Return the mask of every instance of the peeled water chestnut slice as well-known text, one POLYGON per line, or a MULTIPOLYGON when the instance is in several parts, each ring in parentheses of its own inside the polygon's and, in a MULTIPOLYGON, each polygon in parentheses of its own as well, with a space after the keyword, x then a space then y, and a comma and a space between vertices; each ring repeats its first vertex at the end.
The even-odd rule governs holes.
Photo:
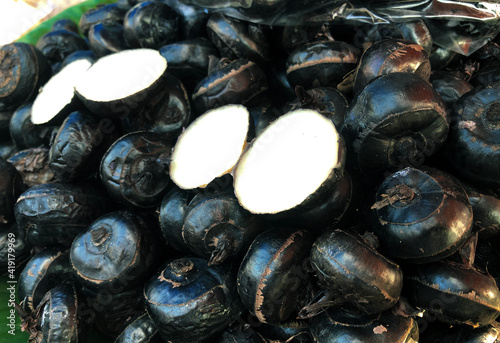
POLYGON ((124 118, 132 112, 140 109, 146 101, 158 93, 163 87, 167 69, 167 61, 158 51, 151 49, 130 49, 108 55, 100 58, 84 73, 75 81, 75 92, 78 97, 90 111, 100 116, 110 118, 124 118))
POLYGON ((351 160, 354 167, 367 176, 374 177, 386 171, 391 171, 409 166, 417 166, 421 164, 442 146, 448 135, 450 118, 445 105, 440 95, 432 88, 430 84, 416 74, 398 72, 380 76, 367 85, 351 105, 347 112, 342 132, 350 149, 351 160))
POLYGON ((494 278, 490 275, 471 266, 459 264, 445 260, 433 263, 418 265, 411 268, 405 269, 405 291, 409 300, 413 305, 426 310, 441 321, 450 324, 466 324, 475 328, 485 326, 493 323, 500 313, 500 292, 494 278))
POLYGON ((372 229, 379 239, 382 252, 395 259, 412 263, 424 263, 433 262, 451 255, 459 249, 471 233, 473 221, 472 210, 468 197, 461 184, 448 174, 435 169, 418 169, 409 167, 388 176, 377 190, 376 201, 372 207, 373 221, 372 229))
POLYGON ((367 315, 351 313, 340 308, 333 308, 323 312, 311 319, 310 328, 312 334, 314 338, 314 342, 320 343, 343 342, 398 343, 414 343, 419 341, 419 329, 416 320, 412 317, 406 317, 395 315, 389 311, 377 314, 367 315))
POLYGON ((90 61, 82 59, 69 64, 62 69, 50 79, 43 87, 40 93, 36 96, 31 109, 31 122, 36 125, 46 124, 47 125, 58 125, 73 111, 79 108, 81 104, 74 92, 74 87, 81 79, 87 70, 92 64, 90 61))
POLYGON ((289 213, 293 212, 299 213, 318 205, 323 200, 325 195, 342 176, 345 163, 345 146, 342 138, 331 121, 317 111, 304 109, 289 112, 281 116, 268 126, 260 135, 256 137, 242 155, 234 171, 234 187, 235 193, 241 205, 252 213, 265 214, 289 213))
POLYGON ((311 234, 307 230, 287 229, 278 228, 265 231, 255 238, 247 252, 239 268, 237 289, 241 299, 246 308, 263 323, 278 323, 286 321, 299 307, 298 303, 304 301, 307 294, 305 287, 309 277, 304 267, 304 260, 308 257, 310 248, 313 242, 311 234))
POLYGON ((35 46, 25 43, 11 43, 2 46, 0 49, 0 79, 2 80, 0 88, 0 111, 13 110, 36 97, 40 87, 48 81, 52 74, 51 68, 47 59, 35 46))
POLYGON ((102 158, 99 169, 100 177, 104 187, 113 199, 120 203, 146 208, 157 206, 160 202, 172 183, 169 176, 168 171, 172 148, 173 144, 169 137, 155 132, 145 131, 135 131, 119 138, 109 147, 102 158))
POLYGON ((182 257, 167 261, 162 271, 148 281, 145 286, 144 291, 147 312, 157 327, 162 338, 173 343, 192 343, 205 340, 223 331, 243 310, 236 291, 235 276, 230 265, 208 266, 207 260, 200 258, 182 257))
POLYGON ((431 68, 428 56, 424 48, 420 45, 407 40, 397 39, 385 39, 371 45, 362 55, 355 73, 355 79, 353 91, 355 95, 359 95, 364 88, 374 79, 378 76, 396 72, 403 72, 414 73, 426 81, 429 81, 431 68))
POLYGON ((204 188, 213 180, 232 171, 247 143, 251 120, 248 110, 243 105, 227 105, 206 112, 193 121, 179 137, 173 149, 169 173, 172 180, 179 188, 186 189, 204 188))
POLYGON ((486 187, 493 190, 500 190, 500 171, 499 167, 500 159, 500 153, 498 147, 500 143, 500 86, 494 85, 486 87, 479 87, 463 96, 454 106, 452 116, 452 123, 445 150, 449 162, 457 173, 466 181, 486 187))
POLYGON ((317 273, 320 283, 325 290, 326 298, 322 299, 317 303, 303 309, 307 313, 314 313, 317 306, 321 307, 324 300, 325 307, 329 305, 329 301, 341 301, 350 303, 365 313, 372 314, 387 310, 398 302, 403 284, 403 274, 399 265, 388 259, 378 252, 360 237, 342 230, 332 230, 326 232, 315 241, 311 250, 311 265, 317 273))

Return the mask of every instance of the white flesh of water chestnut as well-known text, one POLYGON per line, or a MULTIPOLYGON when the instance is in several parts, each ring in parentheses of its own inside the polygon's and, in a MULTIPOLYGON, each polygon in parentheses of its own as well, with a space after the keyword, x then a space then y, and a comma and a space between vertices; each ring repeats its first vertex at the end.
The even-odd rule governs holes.
POLYGON ((340 137, 333 123, 318 112, 313 110, 300 109, 283 115, 272 123, 255 139, 244 153, 234 171, 234 181, 235 193, 241 205, 252 213, 265 214, 271 214, 280 212, 293 208, 302 203, 311 195, 315 193, 331 176, 334 169, 339 168, 339 149, 341 149, 340 137))
POLYGON ((250 115, 247 109, 241 105, 227 105, 206 112, 191 123, 180 136, 174 148, 170 165, 170 176, 173 182, 182 189, 192 189, 200 187, 204 187, 216 178, 232 171, 246 145, 250 119, 250 115))

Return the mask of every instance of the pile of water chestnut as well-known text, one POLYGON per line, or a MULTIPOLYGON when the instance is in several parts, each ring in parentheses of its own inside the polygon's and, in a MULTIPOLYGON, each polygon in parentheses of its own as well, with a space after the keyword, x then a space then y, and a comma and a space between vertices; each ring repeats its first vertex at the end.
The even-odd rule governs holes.
POLYGON ((435 342, 500 342, 500 291, 496 282, 500 276, 500 69, 500 47, 494 39, 468 57, 435 45, 423 19, 380 25, 331 21, 315 25, 268 26, 236 19, 214 9, 168 1, 119 0, 86 12, 78 23, 60 19, 35 45, 15 42, 0 47, 0 273, 17 282, 16 312, 30 342, 92 342, 96 332, 114 342, 228 343, 435 342))

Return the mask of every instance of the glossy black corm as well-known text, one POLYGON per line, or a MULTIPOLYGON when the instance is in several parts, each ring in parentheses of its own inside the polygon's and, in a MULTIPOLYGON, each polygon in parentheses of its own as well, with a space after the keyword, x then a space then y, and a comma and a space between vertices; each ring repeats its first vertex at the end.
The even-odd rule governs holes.
POLYGON ((16 110, 12 116, 9 125, 11 137, 18 147, 22 149, 43 146, 41 145, 49 146, 52 136, 57 130, 58 126, 54 125, 36 125, 32 123, 31 116, 32 102, 27 102, 16 110))
POLYGON ((125 40, 124 35, 124 30, 123 25, 120 24, 106 25, 102 23, 94 24, 89 30, 88 35, 90 49, 93 51, 98 58, 110 54, 127 49, 128 45, 125 40))
POLYGON ((114 343, 161 343, 162 341, 158 333, 158 330, 153 322, 147 313, 143 313, 131 320, 129 324, 126 327, 119 335, 116 339, 114 343))
POLYGON ((14 165, 21 175, 23 180, 27 187, 31 187, 36 185, 50 182, 54 178, 54 174, 49 165, 49 147, 40 147, 38 148, 30 148, 22 150, 9 157, 8 161, 14 165))
POLYGON ((37 42, 36 46, 46 57, 51 64, 63 61, 67 56, 76 51, 88 49, 88 44, 79 34, 71 31, 61 30, 56 31, 51 31, 41 37, 37 42))
POLYGON ((80 30, 83 35, 88 36, 88 32, 92 26, 99 23, 103 23, 108 25, 115 24, 123 24, 124 18, 126 13, 128 9, 118 4, 110 4, 102 6, 89 10, 81 16, 80 20, 79 25, 80 30))
POLYGON ((0 158, 0 222, 3 224, 9 224, 15 222, 14 214, 14 205, 21 194, 26 188, 21 175, 13 164, 2 158, 0 158))

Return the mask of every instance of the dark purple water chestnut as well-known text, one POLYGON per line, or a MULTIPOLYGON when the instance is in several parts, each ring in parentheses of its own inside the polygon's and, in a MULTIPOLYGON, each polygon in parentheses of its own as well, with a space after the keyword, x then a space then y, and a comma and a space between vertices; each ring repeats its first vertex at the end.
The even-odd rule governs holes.
POLYGON ((436 71, 432 73, 430 80, 433 87, 441 96, 445 103, 451 108, 455 104, 458 99, 466 93, 474 89, 474 88, 470 83, 463 79, 457 76, 450 72, 442 71, 436 71))
POLYGON ((14 166, 13 164, 2 158, 0 158, 0 224, 9 224, 15 221, 14 205, 21 194, 26 188, 21 175, 14 166))
POLYGON ((332 301, 348 302, 365 313, 377 313, 387 310, 398 302, 403 284, 403 275, 400 266, 379 253, 364 239, 346 231, 338 230, 330 230, 321 235, 314 243, 311 250, 311 265, 316 272, 321 285, 325 290, 325 296, 316 303, 309 305, 302 310, 304 314, 315 314, 317 308, 324 306, 332 306, 332 301))
POLYGON ((309 321, 303 320, 292 319, 281 323, 272 324, 268 323, 260 323, 254 327, 260 334, 271 342, 303 343, 311 343, 313 342, 309 327, 309 321))
POLYGON ((288 80, 293 87, 300 85, 307 89, 319 87, 336 87, 343 79, 346 74, 355 69, 359 61, 359 57, 361 53, 357 48, 345 42, 325 39, 305 44, 297 48, 291 52, 286 61, 286 72, 288 80))
POLYGON ((130 321, 126 328, 122 331, 116 339, 114 343, 162 343, 161 337, 159 336, 158 331, 154 323, 147 313, 143 313, 138 316, 130 321))
POLYGON ((111 131, 109 126, 104 119, 100 121, 94 118, 87 111, 75 111, 68 116, 61 125, 51 144, 49 152, 49 165, 54 174, 55 179, 62 182, 71 182, 77 180, 81 180, 98 171, 99 163, 105 152, 118 135, 117 129, 111 131))
POLYGON ((468 184, 462 183, 469 199, 473 213, 473 230, 478 232, 480 238, 493 241, 500 236, 500 199, 496 196, 486 191, 478 189, 468 184))
POLYGON ((379 77, 365 87, 361 93, 348 109, 342 132, 350 149, 352 165, 362 173, 368 176, 376 176, 388 171, 400 169, 407 166, 418 166, 441 147, 446 139, 449 129, 449 116, 441 96, 423 79, 412 73, 391 73, 379 77))
POLYGON ((10 134, 9 128, 11 117, 12 119, 13 111, 1 111, 0 114, 0 141, 7 141, 11 139, 10 134))
POLYGON ((424 309, 433 316, 444 323, 453 324, 466 324, 476 328, 493 323, 500 313, 500 292, 494 278, 490 275, 472 266, 459 264, 445 260, 433 263, 418 265, 405 269, 405 293, 412 304, 418 308, 424 309))
POLYGON ((496 327, 492 325, 488 325, 480 328, 472 328, 466 325, 456 325, 450 326, 449 324, 445 324, 438 321, 435 321, 431 323, 426 323, 425 327, 421 327, 420 342, 443 343, 479 343, 496 342, 500 337, 500 330, 496 327))
POLYGON ((44 85, 32 104, 31 111, 31 122, 36 125, 60 125, 64 120, 72 111, 77 110, 83 107, 74 90, 75 86, 92 64, 89 60, 81 59, 67 65, 56 74, 44 85))
POLYGON ((110 25, 106 25, 99 23, 92 26, 91 27, 88 33, 88 37, 90 49, 93 51, 98 58, 127 49, 128 45, 125 39, 123 25, 119 24, 110 25))
POLYGON ((31 246, 27 243, 25 232, 15 223, 11 224, 4 224, 0 225, 0 264, 1 268, 0 275, 14 275, 27 261, 31 255, 31 246))
POLYGON ((480 87, 462 97, 455 105, 452 115, 452 123, 445 150, 449 162, 460 176, 466 181, 484 186, 492 190, 500 190, 500 152, 499 148, 500 140, 500 84, 487 87, 480 87))
POLYGON ((471 233, 473 219, 471 206, 466 193, 461 184, 448 174, 435 169, 418 169, 409 167, 388 176, 379 187, 376 194, 375 203, 371 208, 373 216, 372 229, 379 239, 382 252, 396 259, 413 263, 424 263, 433 262, 449 256, 458 250, 471 233))
POLYGON ((269 107, 255 107, 248 109, 253 119, 254 126, 255 136, 257 136, 262 132, 263 132, 265 128, 280 116, 282 114, 275 108, 271 106, 269 107))
POLYGON ((336 183, 342 178, 346 158, 344 141, 332 122, 317 111, 306 109, 299 109, 288 113, 281 116, 272 123, 258 136, 251 143, 241 156, 233 172, 235 193, 241 205, 252 213, 270 215, 292 216, 308 210, 323 203, 336 183))
POLYGON ((45 294, 36 310, 30 313, 21 311, 20 315, 22 319, 21 330, 29 333, 29 342, 38 342, 42 343, 55 342, 59 342, 78 343, 86 340, 90 326, 90 319, 80 316, 79 312, 81 299, 81 295, 77 293, 75 285, 71 281, 57 285, 45 294))
POLYGON ((78 235, 73 242, 70 251, 70 260, 78 279, 86 286, 94 290, 105 289, 116 290, 114 289, 129 290, 140 285, 145 279, 149 277, 154 268, 159 264, 157 260, 160 255, 160 242, 157 238, 155 229, 148 226, 147 221, 139 215, 129 211, 120 210, 103 215, 92 222, 86 231, 78 235))
POLYGON ((36 125, 32 123, 31 116, 33 102, 28 102, 19 107, 12 115, 9 125, 10 136, 15 143, 20 149, 31 148, 36 148, 42 146, 49 146, 52 136, 58 130, 58 125, 36 125))
POLYGON ((188 90, 191 92, 202 79, 206 77, 208 73, 211 56, 218 57, 219 53, 215 45, 208 39, 201 37, 175 42, 161 47, 159 50, 161 55, 167 59, 168 63, 169 73, 181 80, 188 90))
POLYGON ((313 237, 308 231, 301 229, 280 228, 267 230, 256 237, 249 248, 239 268, 237 281, 238 281, 237 289, 241 299, 248 311, 257 317, 261 323, 277 323, 284 322, 300 309, 300 304, 308 300, 306 288, 309 277, 306 270, 304 261, 308 257, 310 248, 313 242, 313 237))
POLYGON ((39 252, 30 259, 20 274, 18 284, 17 293, 21 306, 27 311, 35 311, 45 294, 54 287, 67 280, 74 280, 75 276, 69 260, 69 253, 66 248, 50 247, 39 252))
POLYGON ((300 85, 295 87, 297 99, 285 105, 283 111, 284 113, 301 108, 307 108, 316 110, 332 121, 337 129, 340 131, 342 129, 348 106, 348 102, 345 96, 335 88, 329 87, 320 87, 307 90, 300 85))
MULTIPOLYGON (((127 132, 140 131, 150 131, 159 133, 168 136, 177 137, 185 127, 187 127, 191 119, 191 106, 190 97, 181 80, 170 74, 166 76, 165 84, 160 92, 145 104, 141 111, 132 116, 128 116, 122 120, 122 125, 127 132)), ((171 65, 169 63, 169 70, 171 65)))
POLYGON ((168 233, 163 230, 168 242, 169 235, 182 236, 184 244, 194 253, 209 260, 209 265, 216 265, 237 257, 242 257, 256 236, 264 230, 265 226, 260 219, 242 208, 233 193, 220 191, 212 194, 207 192, 201 192, 194 196, 186 208, 183 224, 178 233, 168 233))
POLYGON ((382 343, 390 342, 393 343, 413 343, 419 341, 419 329, 416 320, 410 316, 406 317, 395 315, 390 311, 377 314, 367 315, 362 315, 349 312, 341 308, 333 308, 325 311, 311 319, 310 328, 312 334, 314 338, 314 342, 320 343, 341 342, 359 342, 382 343))
POLYGON ((231 59, 246 59, 262 65, 270 60, 269 44, 265 27, 246 21, 235 19, 218 12, 214 12, 210 17, 207 23, 207 30, 209 39, 217 46, 221 56, 231 59))
POLYGON ((11 156, 8 160, 8 162, 12 163, 22 176, 23 181, 28 188, 39 184, 49 183, 53 179, 54 175, 53 171, 49 168, 49 148, 45 147, 41 147, 39 148, 31 148, 20 151, 11 156))
POLYGON ((452 51, 436 45, 433 45, 430 56, 429 55, 429 60, 431 64, 431 71, 443 70, 458 61, 460 55, 456 52, 452 51))
POLYGON ((473 86, 478 87, 482 86, 487 87, 495 84, 500 82, 500 75, 499 77, 500 66, 497 61, 497 63, 492 63, 482 67, 478 70, 472 74, 471 82, 473 86))
POLYGON ((77 60, 81 59, 85 59, 92 63, 93 64, 97 59, 96 55, 95 54, 92 50, 80 50, 72 53, 66 57, 63 61, 61 65, 61 68, 63 68, 70 63, 77 60))
POLYGON ((52 73, 50 65, 47 59, 35 46, 25 43, 10 43, 0 47, 0 111, 5 111, 14 110, 28 101, 32 100, 37 94, 40 87, 48 81, 52 73))
POLYGON ((84 302, 81 307, 81 313, 93 319, 94 328, 100 333, 107 337, 115 339, 132 323, 135 318, 144 313, 145 307, 143 292, 143 284, 131 290, 123 290, 124 288, 120 286, 112 289, 106 289, 92 290, 86 287, 82 286, 82 293, 84 296, 84 302))
POLYGON ((48 61, 52 64, 63 61, 68 55, 76 51, 88 49, 88 45, 86 40, 82 38, 79 34, 71 31, 61 30, 51 31, 40 37, 35 46, 47 57, 48 61))
POLYGON ((284 25, 280 31, 276 31, 280 34, 279 41, 279 45, 284 49, 287 56, 295 50, 295 49, 312 42, 320 35, 325 33, 325 30, 330 30, 324 26, 314 25, 284 25))
POLYGON ((145 1, 136 5, 129 10, 124 19, 124 33, 126 41, 131 48, 148 48, 157 49, 162 46, 179 40, 179 16, 172 7, 163 2, 151 1, 145 1))
POLYGON ((74 91, 78 97, 91 112, 102 117, 111 118, 123 118, 138 111, 143 105, 163 88, 167 70, 167 61, 158 51, 151 49, 130 49, 101 57, 76 81, 74 91))
POLYGON ((173 343, 188 343, 201 341, 211 337, 221 332, 232 323, 243 310, 236 289, 234 274, 230 265, 208 266, 207 260, 199 258, 182 257, 168 261, 163 270, 146 284, 144 290, 147 312, 157 327, 162 338, 173 343))
POLYGON ((431 72, 431 68, 428 55, 422 46, 406 40, 396 39, 386 39, 375 43, 368 48, 362 55, 355 73, 355 79, 353 91, 355 95, 359 95, 366 86, 374 79, 378 76, 398 72, 404 72, 413 73, 419 76, 425 81, 429 81, 431 72))
POLYGON ((28 242, 36 246, 44 246, 56 244, 70 246, 76 235, 85 230, 92 221, 109 210, 112 205, 107 197, 98 189, 89 185, 80 185, 64 183, 47 183, 30 187, 18 197, 14 207, 16 221, 20 227, 26 230, 28 242))
POLYGON ((119 24, 123 24, 124 18, 128 10, 126 7, 121 6, 118 4, 109 4, 97 7, 89 10, 82 15, 79 22, 79 26, 80 30, 83 35, 88 36, 88 32, 93 25, 100 23, 107 25, 119 24))
POLYGON ((179 34, 180 40, 189 40, 207 36, 207 22, 210 16, 210 10, 196 6, 191 6, 180 2, 176 0, 170 1, 166 2, 171 5, 180 17, 179 20, 179 34))
POLYGON ((238 325, 234 327, 230 327, 223 332, 218 338, 213 341, 215 343, 232 343, 236 342, 241 343, 267 343, 268 341, 255 330, 249 325, 238 325))
POLYGON ((112 198, 119 203, 141 207, 153 207, 157 206, 172 183, 168 173, 173 143, 163 135, 155 132, 141 131, 136 131, 123 136, 114 142, 105 153, 101 161, 99 171, 102 183, 112 198))
POLYGON ((229 104, 241 104, 250 107, 257 106, 261 104, 269 102, 266 94, 268 90, 267 78, 264 72, 258 65, 251 61, 244 59, 239 59, 232 61, 226 59, 222 59, 217 66, 216 70, 212 71, 198 83, 193 92, 192 97, 194 114, 199 115, 209 110, 229 104))
POLYGON ((186 128, 178 138, 173 150, 170 165, 169 174, 173 182, 182 189, 206 188, 211 182, 231 173, 249 139, 252 118, 247 109, 241 105, 226 105, 208 111, 197 118, 186 128))
POLYGON ((487 273, 494 277, 497 283, 500 279, 500 249, 499 249, 495 239, 488 239, 483 237, 479 237, 477 241, 475 248, 474 265, 478 267, 479 269, 487 271, 487 273))
POLYGON ((51 31, 56 31, 63 30, 73 32, 79 34, 79 28, 77 24, 73 20, 69 19, 60 19, 58 20, 52 24, 51 31))
POLYGON ((0 142, 0 157, 4 159, 8 159, 14 154, 19 151, 19 149, 15 143, 11 140, 10 141, 0 142))

